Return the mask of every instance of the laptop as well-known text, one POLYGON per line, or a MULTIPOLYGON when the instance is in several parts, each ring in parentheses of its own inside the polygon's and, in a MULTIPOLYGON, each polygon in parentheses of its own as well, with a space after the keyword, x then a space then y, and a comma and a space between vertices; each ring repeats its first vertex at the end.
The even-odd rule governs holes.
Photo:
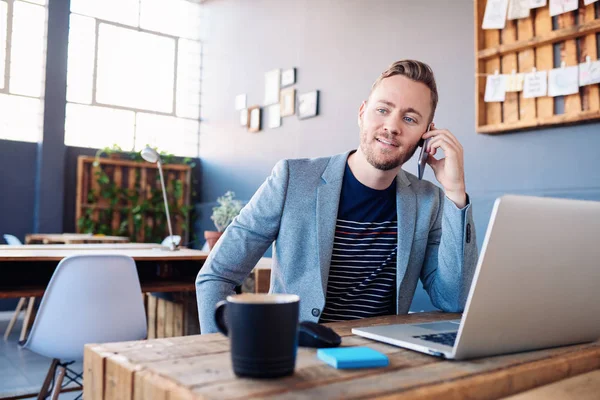
POLYGON ((401 324, 356 328, 352 329, 352 334, 444 358, 459 360, 526 351, 594 341, 600 338, 600 228, 600 202, 507 195, 496 200, 463 314, 462 320, 412 324, 401 324))

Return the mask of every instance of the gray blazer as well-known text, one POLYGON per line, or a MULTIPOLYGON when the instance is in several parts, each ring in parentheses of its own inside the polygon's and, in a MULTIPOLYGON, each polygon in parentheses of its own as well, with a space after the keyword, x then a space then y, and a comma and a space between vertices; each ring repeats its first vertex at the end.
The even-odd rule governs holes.
MULTIPOLYGON (((283 160, 277 163, 272 173, 226 230, 211 252, 197 277, 196 284, 201 333, 215 332, 214 311, 216 303, 234 292, 234 287, 241 284, 272 243, 276 241, 271 276, 270 292, 296 294, 300 296, 300 320, 318 321, 324 306, 340 195, 344 172, 349 152, 330 157, 311 159, 283 160)), ((401 169, 397 177, 398 250, 397 255, 397 314, 404 314, 408 312, 419 277, 435 306, 447 312, 460 312, 464 308, 478 256, 470 206, 459 210, 452 201, 447 200, 442 190, 428 181, 422 181, 401 169)))

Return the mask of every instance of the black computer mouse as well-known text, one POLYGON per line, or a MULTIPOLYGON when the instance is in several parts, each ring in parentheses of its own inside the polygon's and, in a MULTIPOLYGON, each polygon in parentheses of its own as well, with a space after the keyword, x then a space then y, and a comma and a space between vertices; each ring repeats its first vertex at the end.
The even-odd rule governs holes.
POLYGON ((303 321, 299 323, 298 334, 298 340, 299 346, 306 347, 319 348, 338 347, 341 343, 341 337, 332 329, 326 326, 310 321, 303 321))

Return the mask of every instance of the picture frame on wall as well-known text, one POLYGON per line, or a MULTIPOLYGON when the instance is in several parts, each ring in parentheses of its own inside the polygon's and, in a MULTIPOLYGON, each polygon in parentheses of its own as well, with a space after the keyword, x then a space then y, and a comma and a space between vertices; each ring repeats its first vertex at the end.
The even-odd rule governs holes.
POLYGON ((309 92, 299 95, 298 100, 298 119, 304 119, 311 118, 317 116, 319 112, 319 99, 320 95, 319 90, 309 92))
POLYGON ((248 108, 249 122, 248 127, 248 131, 251 132, 259 132, 261 129, 261 107, 257 105, 248 108))
POLYGON ((296 68, 290 68, 282 71, 281 78, 281 87, 286 87, 292 85, 296 83, 296 68))
POLYGON ((281 117, 290 116, 295 114, 296 94, 296 88, 289 88, 281 90, 280 103, 281 117))
POLYGON ((240 125, 247 128, 249 123, 249 111, 247 108, 243 108, 245 109, 240 110, 240 125))
POLYGON ((277 128, 281 126, 280 104, 275 104, 268 107, 268 113, 267 124, 269 128, 274 129, 272 128, 277 128))
POLYGON ((280 85, 281 77, 281 69, 274 69, 265 73, 265 89, 264 106, 275 104, 279 102, 280 85))

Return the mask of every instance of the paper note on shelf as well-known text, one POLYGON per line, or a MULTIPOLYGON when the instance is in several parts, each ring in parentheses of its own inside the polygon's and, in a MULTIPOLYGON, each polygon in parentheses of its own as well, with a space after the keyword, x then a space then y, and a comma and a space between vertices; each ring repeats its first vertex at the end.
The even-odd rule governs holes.
POLYGON ((505 101, 506 85, 506 75, 494 74, 496 75, 488 75, 486 82, 486 86, 484 100, 486 102, 501 102, 505 101))
POLYGON ((555 16, 572 11, 578 9, 579 0, 550 0, 550 16, 555 16))
POLYGON ((539 71, 525 74, 524 78, 523 98, 533 98, 537 97, 546 96, 547 92, 547 71, 539 71))
POLYGON ((579 64, 579 86, 584 86, 589 85, 596 84, 600 83, 600 61, 594 61, 592 62, 586 62, 579 64))
POLYGON ((598 1, 599 0, 584 0, 584 5, 589 5, 598 1))
POLYGON ((529 7, 530 9, 543 7, 547 5, 547 0, 529 0, 529 7))
POLYGON ((579 93, 578 77, 579 73, 577 65, 570 67, 562 67, 553 69, 549 71, 548 84, 548 95, 553 97, 558 96, 574 94, 579 93))
POLYGON ((530 0, 510 0, 508 8, 508 14, 507 19, 510 20, 521 19, 529 17, 530 13, 530 10, 528 2, 530 0))
POLYGON ((524 78, 524 74, 520 73, 518 74, 514 73, 516 74, 510 74, 506 76, 506 92, 519 92, 523 90, 524 78))
POLYGON ((508 0, 488 0, 485 11, 482 25, 482 29, 503 29, 506 24, 506 20, 508 4, 508 0))

